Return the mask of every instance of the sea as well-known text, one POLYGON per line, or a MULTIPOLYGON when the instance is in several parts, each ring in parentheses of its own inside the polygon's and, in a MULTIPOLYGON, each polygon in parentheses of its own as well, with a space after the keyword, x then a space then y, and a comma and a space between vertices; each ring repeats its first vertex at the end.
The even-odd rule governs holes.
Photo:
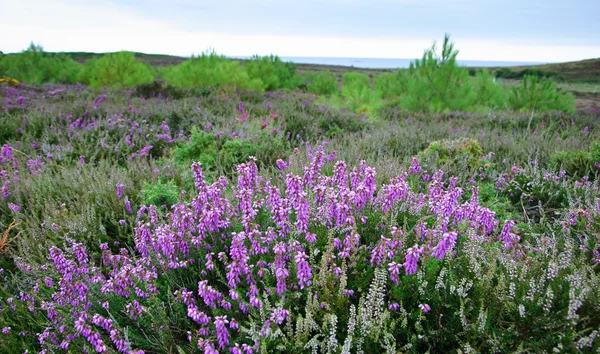
MULTIPOLYGON (((332 57, 293 57, 281 56, 281 60, 292 62, 299 64, 308 64, 329 65, 375 69, 384 69, 407 68, 414 59, 399 59, 377 58, 354 58, 332 57)), ((487 61, 465 60, 456 60, 459 65, 470 67, 503 67, 547 64, 542 62, 508 61, 487 61)), ((243 56, 235 56, 236 59, 248 59, 251 57, 243 56)))

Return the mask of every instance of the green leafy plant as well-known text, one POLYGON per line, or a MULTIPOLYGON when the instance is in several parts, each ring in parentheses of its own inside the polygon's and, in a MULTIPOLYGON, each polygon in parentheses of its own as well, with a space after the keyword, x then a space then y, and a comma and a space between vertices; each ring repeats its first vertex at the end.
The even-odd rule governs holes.
POLYGON ((300 77, 296 75, 296 64, 289 62, 283 62, 277 55, 260 56, 256 55, 244 63, 244 67, 248 73, 250 80, 260 80, 262 83, 262 89, 269 91, 274 91, 280 89, 294 89, 303 81, 300 77))
POLYGON ((45 52, 41 46, 31 43, 29 47, 21 53, 8 55, 3 55, 0 59, 0 76, 8 75, 7 76, 28 84, 37 85, 44 83, 76 83, 82 66, 67 56, 59 54, 55 54, 51 55, 45 52))
POLYGON ((508 104, 511 109, 523 111, 525 110, 532 111, 556 110, 568 112, 575 112, 575 97, 571 94, 558 91, 555 82, 547 78, 538 79, 538 77, 525 75, 520 86, 514 87, 509 91, 508 98, 508 104))
POLYGON ((81 81, 88 84, 93 87, 97 88, 106 87, 117 88, 132 87, 138 85, 152 82, 154 79, 153 73, 149 65, 137 60, 133 52, 120 51, 116 53, 106 54, 99 58, 87 62, 81 76, 81 81))
POLYGON ((141 199, 146 206, 152 204, 158 206, 166 205, 168 207, 175 204, 179 201, 179 197, 180 193, 178 188, 173 181, 164 182, 159 181, 153 184, 148 183, 144 183, 143 187, 141 191, 141 199))
POLYGON ((256 78, 251 79, 244 67, 237 61, 226 58, 211 51, 191 58, 176 66, 170 68, 164 74, 164 79, 171 84, 179 87, 188 88, 217 87, 227 86, 263 90, 264 84, 260 79, 256 78))
POLYGON ((322 95, 333 95, 338 93, 338 82, 336 77, 331 72, 325 71, 318 74, 310 75, 308 79, 309 79, 309 83, 307 86, 308 91, 315 94, 322 95))

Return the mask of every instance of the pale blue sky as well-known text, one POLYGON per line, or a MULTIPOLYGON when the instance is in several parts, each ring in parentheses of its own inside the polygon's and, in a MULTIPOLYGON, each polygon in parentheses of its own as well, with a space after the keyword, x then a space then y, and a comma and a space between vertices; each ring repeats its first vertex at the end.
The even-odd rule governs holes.
POLYGON ((458 0, 377 0, 365 1, 351 0, 299 1, 281 0, 231 1, 151 0, 118 0, 99 2, 67 0, 23 0, 1 2, 0 8, 3 18, 0 28, 0 51, 9 52, 21 50, 32 40, 50 50, 111 51, 124 49, 157 53, 187 55, 211 48, 225 55, 278 54, 284 56, 372 57, 395 58, 413 58, 421 55, 422 51, 446 32, 450 33, 461 53, 458 58, 467 60, 561 61, 600 57, 600 0, 577 1, 539 0, 476 1, 458 0))

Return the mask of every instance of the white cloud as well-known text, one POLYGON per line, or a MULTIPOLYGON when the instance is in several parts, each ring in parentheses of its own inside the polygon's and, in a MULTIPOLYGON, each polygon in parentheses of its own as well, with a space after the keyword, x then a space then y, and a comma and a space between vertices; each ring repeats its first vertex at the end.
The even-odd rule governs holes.
MULTIPOLYGON (((7 14, 0 25, 0 32, 4 34, 0 39, 0 51, 15 52, 24 48, 32 41, 42 44, 47 51, 89 51, 96 52, 128 50, 179 55, 189 55, 212 47, 219 53, 228 55, 277 54, 283 56, 411 58, 420 57, 425 49, 431 45, 433 39, 425 38, 364 38, 307 36, 298 35, 294 36, 241 34, 236 35, 219 33, 184 31, 170 27, 168 22, 155 19, 148 19, 131 12, 129 8, 108 3, 97 5, 57 0, 30 0, 17 2, 3 2, 0 6, 0 13, 7 14)), ((567 61, 600 56, 600 46, 563 46, 483 40, 455 37, 454 41, 461 54, 459 58, 463 60, 519 61, 567 61)))

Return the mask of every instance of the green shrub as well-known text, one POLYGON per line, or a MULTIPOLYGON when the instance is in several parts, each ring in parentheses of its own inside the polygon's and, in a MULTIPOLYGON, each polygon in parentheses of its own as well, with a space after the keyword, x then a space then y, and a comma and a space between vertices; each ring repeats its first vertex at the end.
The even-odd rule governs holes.
POLYGON ((159 181, 153 184, 144 183, 141 193, 141 199, 146 206, 152 204, 158 206, 166 205, 167 207, 171 206, 175 204, 179 201, 179 197, 180 193, 178 188, 173 181, 169 181, 165 183, 159 181))
POLYGON ((232 174, 238 164, 247 162, 249 156, 256 156, 257 151, 255 146, 252 142, 244 141, 237 139, 233 139, 225 141, 225 142, 219 152, 219 165, 222 169, 222 170, 228 174, 232 174))
POLYGON ((374 82, 376 90, 379 91, 382 97, 387 99, 397 97, 401 95, 406 94, 408 89, 407 84, 408 84, 406 75, 405 71, 398 70, 396 73, 385 73, 380 75, 374 79, 374 82))
POLYGON ((368 76, 360 73, 345 73, 342 78, 342 88, 339 97, 332 98, 329 102, 335 106, 344 107, 354 113, 361 114, 365 114, 372 118, 377 118, 379 110, 382 108, 383 104, 379 92, 376 91, 371 87, 368 76))
POLYGON ((401 107, 413 111, 436 112, 462 110, 469 110, 472 105, 474 93, 472 89, 472 83, 467 69, 458 65, 456 59, 458 53, 448 35, 445 35, 441 53, 437 53, 436 44, 426 51, 421 59, 411 63, 409 70, 408 95, 401 100, 401 107))
POLYGON ((297 88, 302 81, 302 79, 296 75, 296 64, 289 62, 283 62, 278 56, 272 55, 262 57, 257 55, 256 55, 244 64, 244 67, 248 73, 250 80, 260 80, 262 83, 262 90, 273 91, 280 89, 292 89, 297 88))
POLYGON ((186 90, 172 86, 163 81, 159 80, 155 80, 151 83, 147 83, 136 86, 135 90, 134 95, 139 97, 150 98, 160 96, 167 98, 180 99, 186 96, 186 90))
POLYGON ((600 162, 600 142, 595 142, 590 151, 560 151, 550 155, 550 160, 552 164, 556 166, 557 169, 565 170, 570 177, 580 177, 587 176, 593 179, 595 176, 598 169, 595 164, 600 162))
POLYGON ((575 112, 575 99, 573 95, 569 93, 558 92, 555 81, 545 78, 538 79, 538 76, 527 76, 523 78, 521 85, 512 89, 508 95, 508 104, 510 108, 521 111, 525 110, 538 111, 555 110, 569 112, 575 112))
POLYGON ((477 71, 473 79, 473 84, 472 89, 475 94, 473 98, 473 106, 477 111, 477 108, 501 108, 505 107, 506 97, 506 93, 503 87, 495 82, 492 78, 492 74, 487 70, 477 70, 477 71))
POLYGON ((81 81, 95 88, 100 88, 104 87, 117 88, 131 87, 142 84, 151 83, 154 79, 152 69, 147 64, 137 60, 133 52, 122 51, 116 53, 106 54, 99 58, 87 62, 81 77, 81 81))
POLYGON ((326 71, 315 75, 311 75, 309 78, 310 83, 308 84, 307 88, 309 92, 320 95, 333 95, 338 93, 338 85, 337 78, 331 72, 326 71))
POLYGON ((208 52, 191 58, 178 65, 171 68, 164 73, 165 78, 169 83, 178 87, 189 88, 216 87, 229 86, 259 90, 262 90, 264 83, 258 78, 251 79, 246 70, 242 67, 238 61, 231 60, 214 52, 208 52))
POLYGON ((461 138, 452 140, 448 139, 431 142, 427 148, 419 154, 424 158, 435 159, 441 164, 451 163, 452 162, 460 159, 465 160, 469 166, 474 167, 478 165, 483 154, 481 146, 477 140, 469 138, 461 138))
POLYGON ((19 54, 3 55, 0 59, 0 77, 5 75, 31 85, 38 85, 44 83, 76 83, 82 66, 67 56, 59 54, 50 55, 44 52, 42 47, 31 43, 30 47, 19 54))
POLYGON ((193 127, 190 141, 185 144, 181 144, 173 150, 173 156, 177 162, 187 167, 193 162, 200 162, 205 169, 214 168, 217 155, 216 139, 213 134, 194 128, 193 127))

